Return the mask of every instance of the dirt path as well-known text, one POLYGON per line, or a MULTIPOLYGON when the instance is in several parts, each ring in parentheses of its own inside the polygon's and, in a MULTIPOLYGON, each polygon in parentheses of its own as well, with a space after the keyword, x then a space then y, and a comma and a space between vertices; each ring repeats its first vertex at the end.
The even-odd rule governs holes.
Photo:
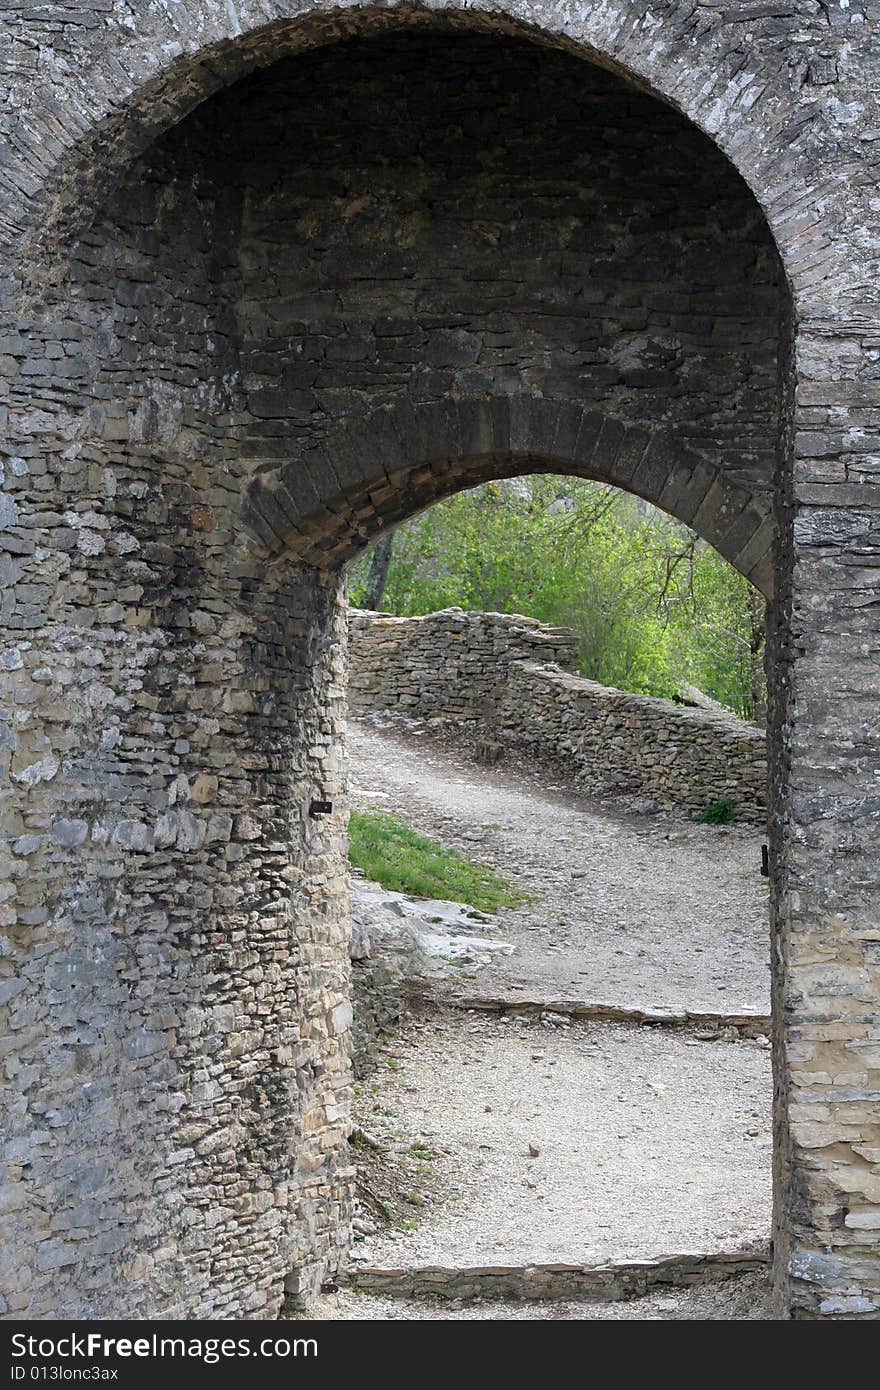
POLYGON ((769 1009, 769 933, 766 883, 759 874, 761 835, 755 828, 705 826, 666 816, 638 817, 576 795, 554 784, 546 774, 479 769, 453 750, 440 751, 425 739, 402 737, 372 724, 352 723, 350 735, 352 797, 358 802, 375 802, 403 816, 414 827, 501 871, 532 895, 532 905, 502 914, 505 931, 516 947, 513 954, 479 970, 479 991, 465 979, 463 992, 590 1001, 675 1010, 766 1013, 769 1009))
MULTIPOLYGON (((759 874, 760 836, 754 829, 701 827, 672 816, 641 817, 577 796, 540 772, 475 768, 464 753, 369 724, 352 725, 352 800, 391 809, 416 828, 502 872, 531 895, 530 906, 500 913, 500 928, 515 950, 454 969, 381 1052, 377 1071, 357 1088, 361 1194, 350 1267, 402 1268, 594 1264, 740 1249, 767 1242, 770 1226, 770 1066, 766 1038, 710 1041, 699 1031, 470 1012, 449 1007, 450 995, 610 1004, 630 1009, 765 1014, 769 1011, 767 889, 759 874)), ((314 1315, 334 1318, 707 1319, 766 1317, 766 1280, 743 1274, 721 1286, 660 1292, 626 1303, 413 1300, 340 1291, 314 1315)))
POLYGON ((404 1157, 412 1191, 401 1180, 396 1222, 355 1243, 355 1261, 383 1267, 517 1265, 640 1260, 681 1253, 713 1253, 767 1241, 770 1224, 769 1054, 763 1041, 699 1042, 685 1033, 616 1025, 545 1026, 540 1022, 433 1011, 414 1017, 388 1050, 359 1112, 373 1139, 404 1157))

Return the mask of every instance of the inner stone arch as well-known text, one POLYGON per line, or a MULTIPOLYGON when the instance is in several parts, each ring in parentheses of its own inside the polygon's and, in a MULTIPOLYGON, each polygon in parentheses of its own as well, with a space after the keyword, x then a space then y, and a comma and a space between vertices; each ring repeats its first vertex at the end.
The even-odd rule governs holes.
POLYGON ((332 430, 320 446, 282 467, 259 473, 246 491, 243 522, 267 552, 295 554, 322 569, 343 564, 376 535, 448 495, 489 480, 533 472, 565 473, 607 483, 638 495, 689 525, 769 598, 773 588, 773 519, 767 494, 752 494, 722 469, 703 460, 665 434, 568 401, 526 396, 499 396, 382 409, 364 421, 332 430))
POLYGON ((447 459, 469 460, 467 470, 503 468, 507 453, 560 461, 627 485, 683 516, 769 593, 772 567, 770 526, 779 435, 778 348, 787 301, 784 276, 760 209, 729 163, 681 117, 617 78, 560 53, 502 37, 399 34, 314 53, 240 84, 238 109, 244 116, 238 149, 251 185, 242 212, 243 257, 237 306, 244 409, 237 418, 240 451, 254 477, 244 503, 244 518, 270 548, 281 540, 312 563, 333 566, 377 523, 385 525, 455 484, 447 459), (286 204, 282 172, 249 143, 246 112, 260 110, 285 149, 285 107, 296 110, 297 145, 286 204), (357 93, 375 103, 378 91, 396 133, 383 153, 376 122, 358 119, 357 93), (323 154, 328 125, 339 158, 329 199, 309 190, 329 176, 323 154), (573 456, 582 419, 599 415, 608 421, 591 450, 589 421, 582 425, 582 459, 573 456), (297 228, 309 224, 327 247, 323 269, 297 228), (314 316, 292 360, 289 345, 304 307, 314 316), (435 131, 435 111, 448 113, 451 131, 440 140, 435 131), (416 467, 430 466, 435 482, 417 481, 416 467), (346 288, 335 308, 330 305, 337 282, 346 288), (338 64, 343 53, 346 67, 344 99, 338 64), (286 237, 287 266, 277 264, 286 237))

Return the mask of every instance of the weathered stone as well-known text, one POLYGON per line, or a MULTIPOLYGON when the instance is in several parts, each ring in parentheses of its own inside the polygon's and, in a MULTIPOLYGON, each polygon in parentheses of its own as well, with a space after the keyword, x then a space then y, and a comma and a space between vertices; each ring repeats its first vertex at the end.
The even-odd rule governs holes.
POLYGON ((131 820, 122 820, 115 828, 112 835, 112 842, 121 846, 126 849, 147 852, 153 849, 154 845, 153 834, 151 828, 142 822, 131 820))
POLYGON ((84 843, 88 837, 89 829, 87 821, 77 819, 62 819, 53 822, 52 829, 53 838, 62 846, 74 848, 84 843))
POLYGON ((15 840, 12 847, 15 853, 22 856, 27 856, 36 852, 40 848, 41 840, 38 835, 24 835, 15 840))

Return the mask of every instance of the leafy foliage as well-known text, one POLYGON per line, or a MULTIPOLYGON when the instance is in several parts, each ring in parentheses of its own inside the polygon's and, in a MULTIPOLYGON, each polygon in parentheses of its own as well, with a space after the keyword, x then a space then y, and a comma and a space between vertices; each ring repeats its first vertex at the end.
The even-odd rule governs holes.
POLYGON ((434 841, 419 835, 390 813, 372 809, 352 810, 349 829, 350 841, 349 857, 354 866, 363 870, 368 878, 391 890, 412 895, 465 903, 487 912, 493 912, 502 907, 518 907, 526 901, 526 897, 493 870, 474 863, 434 841))
POLYGON ((717 801, 709 803, 702 811, 695 816, 695 821, 706 824, 718 825, 734 823, 735 815, 735 809, 733 801, 728 798, 723 798, 717 801))
MULTIPOLYGON (((685 527, 640 500, 597 483, 552 475, 538 475, 485 485, 443 501, 398 529, 382 606, 397 615, 416 615, 452 606, 485 611, 520 612, 549 623, 570 626, 577 634, 581 674, 602 683, 635 692, 678 698, 690 684, 747 718, 760 712, 764 601, 726 561, 685 527)), ((369 568, 369 552, 352 567, 349 593, 354 604, 361 600, 369 568)))

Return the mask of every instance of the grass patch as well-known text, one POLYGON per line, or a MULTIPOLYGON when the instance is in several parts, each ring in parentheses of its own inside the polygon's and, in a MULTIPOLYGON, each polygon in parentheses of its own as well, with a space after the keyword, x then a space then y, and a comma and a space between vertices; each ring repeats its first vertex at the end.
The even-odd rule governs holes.
POLYGON ((410 1156, 422 1162, 427 1163, 433 1162, 437 1155, 431 1150, 422 1145, 414 1144, 409 1149, 410 1156))
POLYGON ((352 810, 349 829, 350 839, 349 856, 352 864, 385 888, 413 896, 440 899, 467 904, 485 912, 494 912, 503 907, 519 907, 527 901, 527 897, 494 871, 466 859, 458 853, 416 833, 390 812, 371 810, 352 810))
POLYGON ((710 803, 695 817, 696 821, 702 823, 716 825, 733 823, 735 818, 735 809, 733 801, 727 798, 710 803))

